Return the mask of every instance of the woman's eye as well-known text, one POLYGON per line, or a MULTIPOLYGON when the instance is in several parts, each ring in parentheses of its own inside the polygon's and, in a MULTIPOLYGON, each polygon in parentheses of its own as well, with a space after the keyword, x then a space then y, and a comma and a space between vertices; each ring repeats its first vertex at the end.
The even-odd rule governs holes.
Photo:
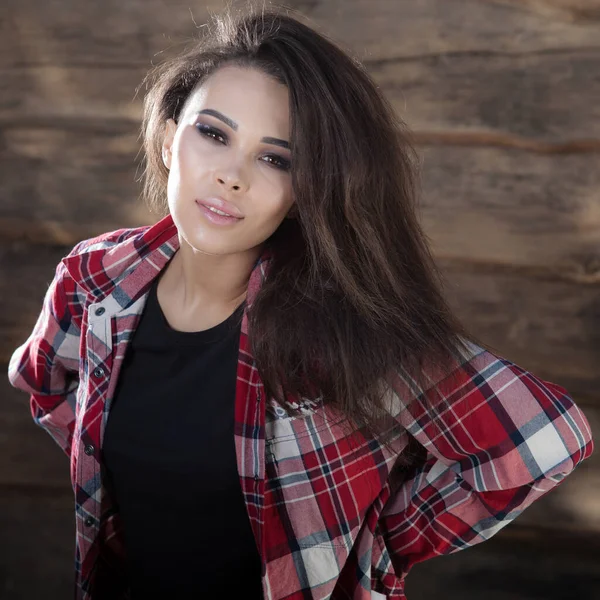
POLYGON ((273 160, 268 160, 267 162, 277 168, 284 170, 290 170, 290 162, 287 160, 275 155, 266 155, 265 158, 268 159, 275 159, 273 160))
POLYGON ((201 124, 197 124, 196 127, 201 133, 203 135, 213 140, 221 143, 225 143, 226 138, 221 132, 211 127, 201 124))
MULTIPOLYGON (((227 143, 227 139, 225 135, 218 130, 198 122, 196 126, 200 133, 204 136, 218 143, 225 144, 227 143)), ((276 168, 286 171, 290 169, 290 161, 276 155, 267 155, 263 158, 268 159, 266 162, 276 168)))

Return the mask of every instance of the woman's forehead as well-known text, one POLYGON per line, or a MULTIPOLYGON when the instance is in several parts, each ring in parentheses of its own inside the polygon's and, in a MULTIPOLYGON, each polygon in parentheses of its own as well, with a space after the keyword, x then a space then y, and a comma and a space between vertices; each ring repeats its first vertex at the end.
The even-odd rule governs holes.
POLYGON ((185 117, 194 117, 202 111, 213 116, 217 113, 226 117, 223 121, 233 129, 248 127, 263 129, 265 127, 278 129, 274 133, 280 134, 289 132, 289 96, 287 88, 270 77, 255 69, 228 66, 220 69, 210 76, 191 93, 185 104, 185 117))

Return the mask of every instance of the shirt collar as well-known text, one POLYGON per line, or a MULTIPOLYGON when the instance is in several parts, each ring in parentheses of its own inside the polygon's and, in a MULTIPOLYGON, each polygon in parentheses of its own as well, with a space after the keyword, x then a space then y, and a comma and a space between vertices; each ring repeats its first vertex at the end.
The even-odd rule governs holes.
MULTIPOLYGON (((124 278, 135 274, 146 273, 157 273, 156 268, 160 271, 179 248, 178 232, 170 213, 151 226, 139 228, 138 232, 107 248, 103 243, 111 236, 115 236, 115 232, 98 236, 79 253, 65 257, 62 261, 75 283, 97 299, 106 297, 111 293, 116 285, 123 285, 124 278), (151 264, 155 269, 146 268, 151 264), (98 270, 102 276, 98 278, 98 270)), ((246 304, 250 307, 267 273, 272 252, 267 246, 256 262, 250 275, 246 304)), ((154 277, 150 277, 147 281, 142 281, 140 287, 144 287, 154 277)))

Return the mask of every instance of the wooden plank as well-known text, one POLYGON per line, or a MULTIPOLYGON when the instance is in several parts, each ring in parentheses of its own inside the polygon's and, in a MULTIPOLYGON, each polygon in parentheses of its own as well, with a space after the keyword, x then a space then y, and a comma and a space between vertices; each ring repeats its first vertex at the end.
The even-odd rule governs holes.
POLYGON ((0 494, 0 546, 4 549, 0 554, 0 597, 4 600, 21 600, 37 598, 56 600, 73 597, 73 584, 75 545, 75 522, 73 493, 69 486, 64 494, 38 492, 34 494, 3 490, 0 494))
POLYGON ((74 0, 67 0, 55 5, 39 2, 24 3, 19 0, 6 0, 3 4, 5 16, 0 43, 0 66, 19 64, 84 64, 98 66, 124 63, 149 65, 158 53, 191 40, 196 33, 196 23, 205 22, 209 12, 217 10, 225 4, 220 0, 205 1, 192 7, 181 0, 166 3, 161 0, 150 0, 146 2, 129 2, 125 12, 120 0, 107 0, 101 6, 90 3, 78 3, 74 0))
POLYGON ((510 54, 478 53, 422 57, 412 60, 391 60, 369 65, 370 72, 401 117, 417 132, 476 133, 489 136, 497 134, 515 138, 517 147, 519 138, 556 144, 575 139, 596 139, 600 151, 600 106, 592 98, 600 97, 600 78, 590 77, 590 73, 600 72, 600 48, 567 51, 559 53, 510 54))
MULTIPOLYGON (((153 221, 143 207, 130 206, 131 212, 127 213, 123 221, 116 226, 114 221, 106 222, 101 220, 93 221, 77 222, 69 220, 54 220, 49 218, 27 222, 22 218, 0 217, 0 239, 7 244, 14 243, 18 244, 24 242, 37 245, 41 252, 45 246, 64 246, 70 249, 79 241, 93 237, 102 233, 126 226, 139 226, 153 221), (136 219, 139 211, 140 219, 136 219)), ((100 217, 105 218, 106 214, 100 217)))
POLYGON ((6 240, 28 239, 38 243, 55 243, 72 245, 92 231, 99 233, 128 225, 133 226, 151 221, 144 206, 137 202, 141 189, 136 155, 139 149, 137 128, 118 126, 89 132, 77 129, 16 128, 4 133, 4 146, 0 151, 0 158, 4 165, 3 177, 0 186, 3 202, 0 218, 0 231, 6 240))
POLYGON ((47 289, 55 274, 56 267, 62 258, 68 254, 70 248, 60 247, 46 247, 41 250, 24 243, 16 243, 10 246, 0 244, 0 272, 4 273, 0 281, 0 297, 3 301, 3 310, 0 314, 0 363, 8 363, 13 351, 26 340, 35 324, 42 307, 42 302, 47 289))
POLYGON ((8 363, 12 352, 26 340, 34 326, 42 307, 42 302, 47 289, 54 276, 56 267, 61 259, 68 253, 69 249, 62 247, 47 247, 42 250, 25 244, 15 244, 11 246, 0 246, 0 271, 4 274, 0 281, 0 297, 3 301, 3 310, 0 314, 0 338, 1 342, 0 363, 8 363))
POLYGON ((407 597, 422 600, 482 600, 587 600, 600 597, 600 569, 598 559, 598 534, 565 536, 551 528, 544 530, 523 530, 513 523, 490 540, 476 546, 448 556, 438 557, 416 565, 408 574, 405 590, 407 597), (522 531, 525 535, 520 539, 514 536, 516 531, 522 531))
MULTIPOLYGON (((596 140, 600 152, 600 108, 595 99, 600 96, 600 80, 589 75, 600 70, 600 48, 589 50, 584 48, 560 53, 518 55, 473 53, 444 56, 425 56, 412 59, 401 58, 369 63, 367 68, 399 114, 418 133, 434 132, 488 135, 502 135, 518 147, 520 138, 534 140, 541 144, 559 144, 573 140, 596 140)), ((136 94, 146 71, 144 67, 123 65, 106 68, 57 66, 31 66, 6 69, 3 76, 7 83, 0 97, 0 126, 5 128, 23 124, 23 117, 27 116, 27 125, 65 126, 83 121, 91 127, 118 119, 131 122, 131 131, 136 130, 141 116, 144 87, 136 94)))
POLYGON ((452 307, 473 334, 508 358, 543 378, 564 385, 574 397, 596 397, 600 382, 600 286, 576 284, 542 277, 533 277, 498 267, 470 265, 441 260, 440 264, 446 283, 446 294, 452 307))
POLYGON ((430 147, 421 149, 423 193, 420 207, 423 227, 429 238, 434 252, 439 259, 545 270, 559 278, 584 283, 600 283, 600 171, 596 166, 599 158, 586 155, 538 156, 525 152, 496 148, 430 147))
MULTIPOLYGON (((0 381, 0 397, 2 401, 0 405, 0 489, 31 485, 58 490, 62 489, 67 492, 71 490, 69 459, 47 432, 33 422, 30 410, 28 394, 11 386, 7 378, 3 377, 0 381)), ((5 374, 9 366, 3 363, 2 370, 5 374)))
POLYGON ((517 6, 521 9, 537 13, 541 16, 548 17, 554 19, 563 19, 568 21, 577 23, 593 21, 600 21, 600 0, 497 0, 498 3, 517 6))
POLYGON ((455 53, 487 52, 496 53, 521 53, 598 46, 598 24, 595 20, 573 23, 558 15, 552 18, 517 3, 504 4, 495 0, 422 0, 376 0, 368 2, 357 0, 341 3, 324 0, 297 0, 290 3, 306 13, 314 23, 325 28, 328 33, 359 52, 361 57, 376 61, 399 57, 413 57, 425 55, 447 55, 455 53))
POLYGON ((89 128, 91 120, 101 124, 113 122, 118 119, 131 121, 130 127, 134 128, 141 116, 143 89, 136 97, 136 92, 150 66, 149 60, 147 65, 116 65, 107 67, 87 65, 67 67, 58 62, 52 65, 6 66, 0 72, 5 84, 0 95, 0 124, 5 128, 24 123, 22 119, 27 116, 27 124, 45 122, 49 127, 56 126, 56 119, 67 117, 75 122, 86 121, 89 128))
MULTIPOLYGON (((598 0, 581 0, 579 12, 570 11, 579 18, 575 23, 560 13, 532 9, 533 3, 471 0, 373 0, 366 2, 359 0, 290 0, 285 5, 297 9, 308 18, 310 23, 353 49, 363 58, 373 60, 457 52, 527 52, 598 45, 598 22, 589 3, 598 0)), ((122 64, 147 64, 160 52, 173 50, 193 38, 210 13, 217 11, 226 4, 225 0, 213 0, 192 6, 182 0, 129 2, 125 14, 119 0, 107 0, 100 5, 66 0, 60 3, 24 3, 19 0, 5 0, 3 4, 5 16, 0 37, 0 67, 18 64, 83 64, 92 66, 122 64)), ((552 3, 556 6, 559 0, 544 0, 536 3, 540 7, 552 3)))

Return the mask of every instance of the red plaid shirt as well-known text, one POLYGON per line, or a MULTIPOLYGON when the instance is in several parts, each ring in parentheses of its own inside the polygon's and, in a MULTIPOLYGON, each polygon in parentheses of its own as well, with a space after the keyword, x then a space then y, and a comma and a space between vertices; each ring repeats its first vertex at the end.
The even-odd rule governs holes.
MULTIPOLYGON (((442 381, 440 387, 452 401, 452 409, 441 414, 441 429, 428 417, 423 400, 432 390, 417 390, 399 373, 390 390, 390 409, 397 428, 393 452, 371 439, 349 440, 338 423, 340 416, 332 408, 307 404, 302 419, 289 415, 287 407, 267 398, 249 347, 247 317, 244 313, 240 338, 235 404, 235 444, 240 482, 251 525, 262 559, 262 581, 265 600, 345 599, 368 600, 372 591, 403 600, 405 577, 413 564, 470 547, 489 539, 545 493, 557 486, 594 449, 589 423, 563 387, 540 379, 515 364, 473 344, 456 369, 452 384, 442 381), (408 441, 407 431, 427 450, 426 462, 398 487, 393 484, 392 465, 408 441)), ((76 599, 94 600, 93 587, 101 552, 119 556, 123 550, 119 517, 102 482, 100 461, 103 433, 122 362, 145 305, 151 283, 179 247, 177 231, 170 215, 151 226, 117 230, 79 243, 58 265, 31 336, 14 352, 9 365, 9 382, 28 393, 34 421, 47 430, 70 458, 72 482, 76 501, 76 599)), ((266 251, 258 260, 248 284, 247 311, 268 271, 269 255, 266 251)))

